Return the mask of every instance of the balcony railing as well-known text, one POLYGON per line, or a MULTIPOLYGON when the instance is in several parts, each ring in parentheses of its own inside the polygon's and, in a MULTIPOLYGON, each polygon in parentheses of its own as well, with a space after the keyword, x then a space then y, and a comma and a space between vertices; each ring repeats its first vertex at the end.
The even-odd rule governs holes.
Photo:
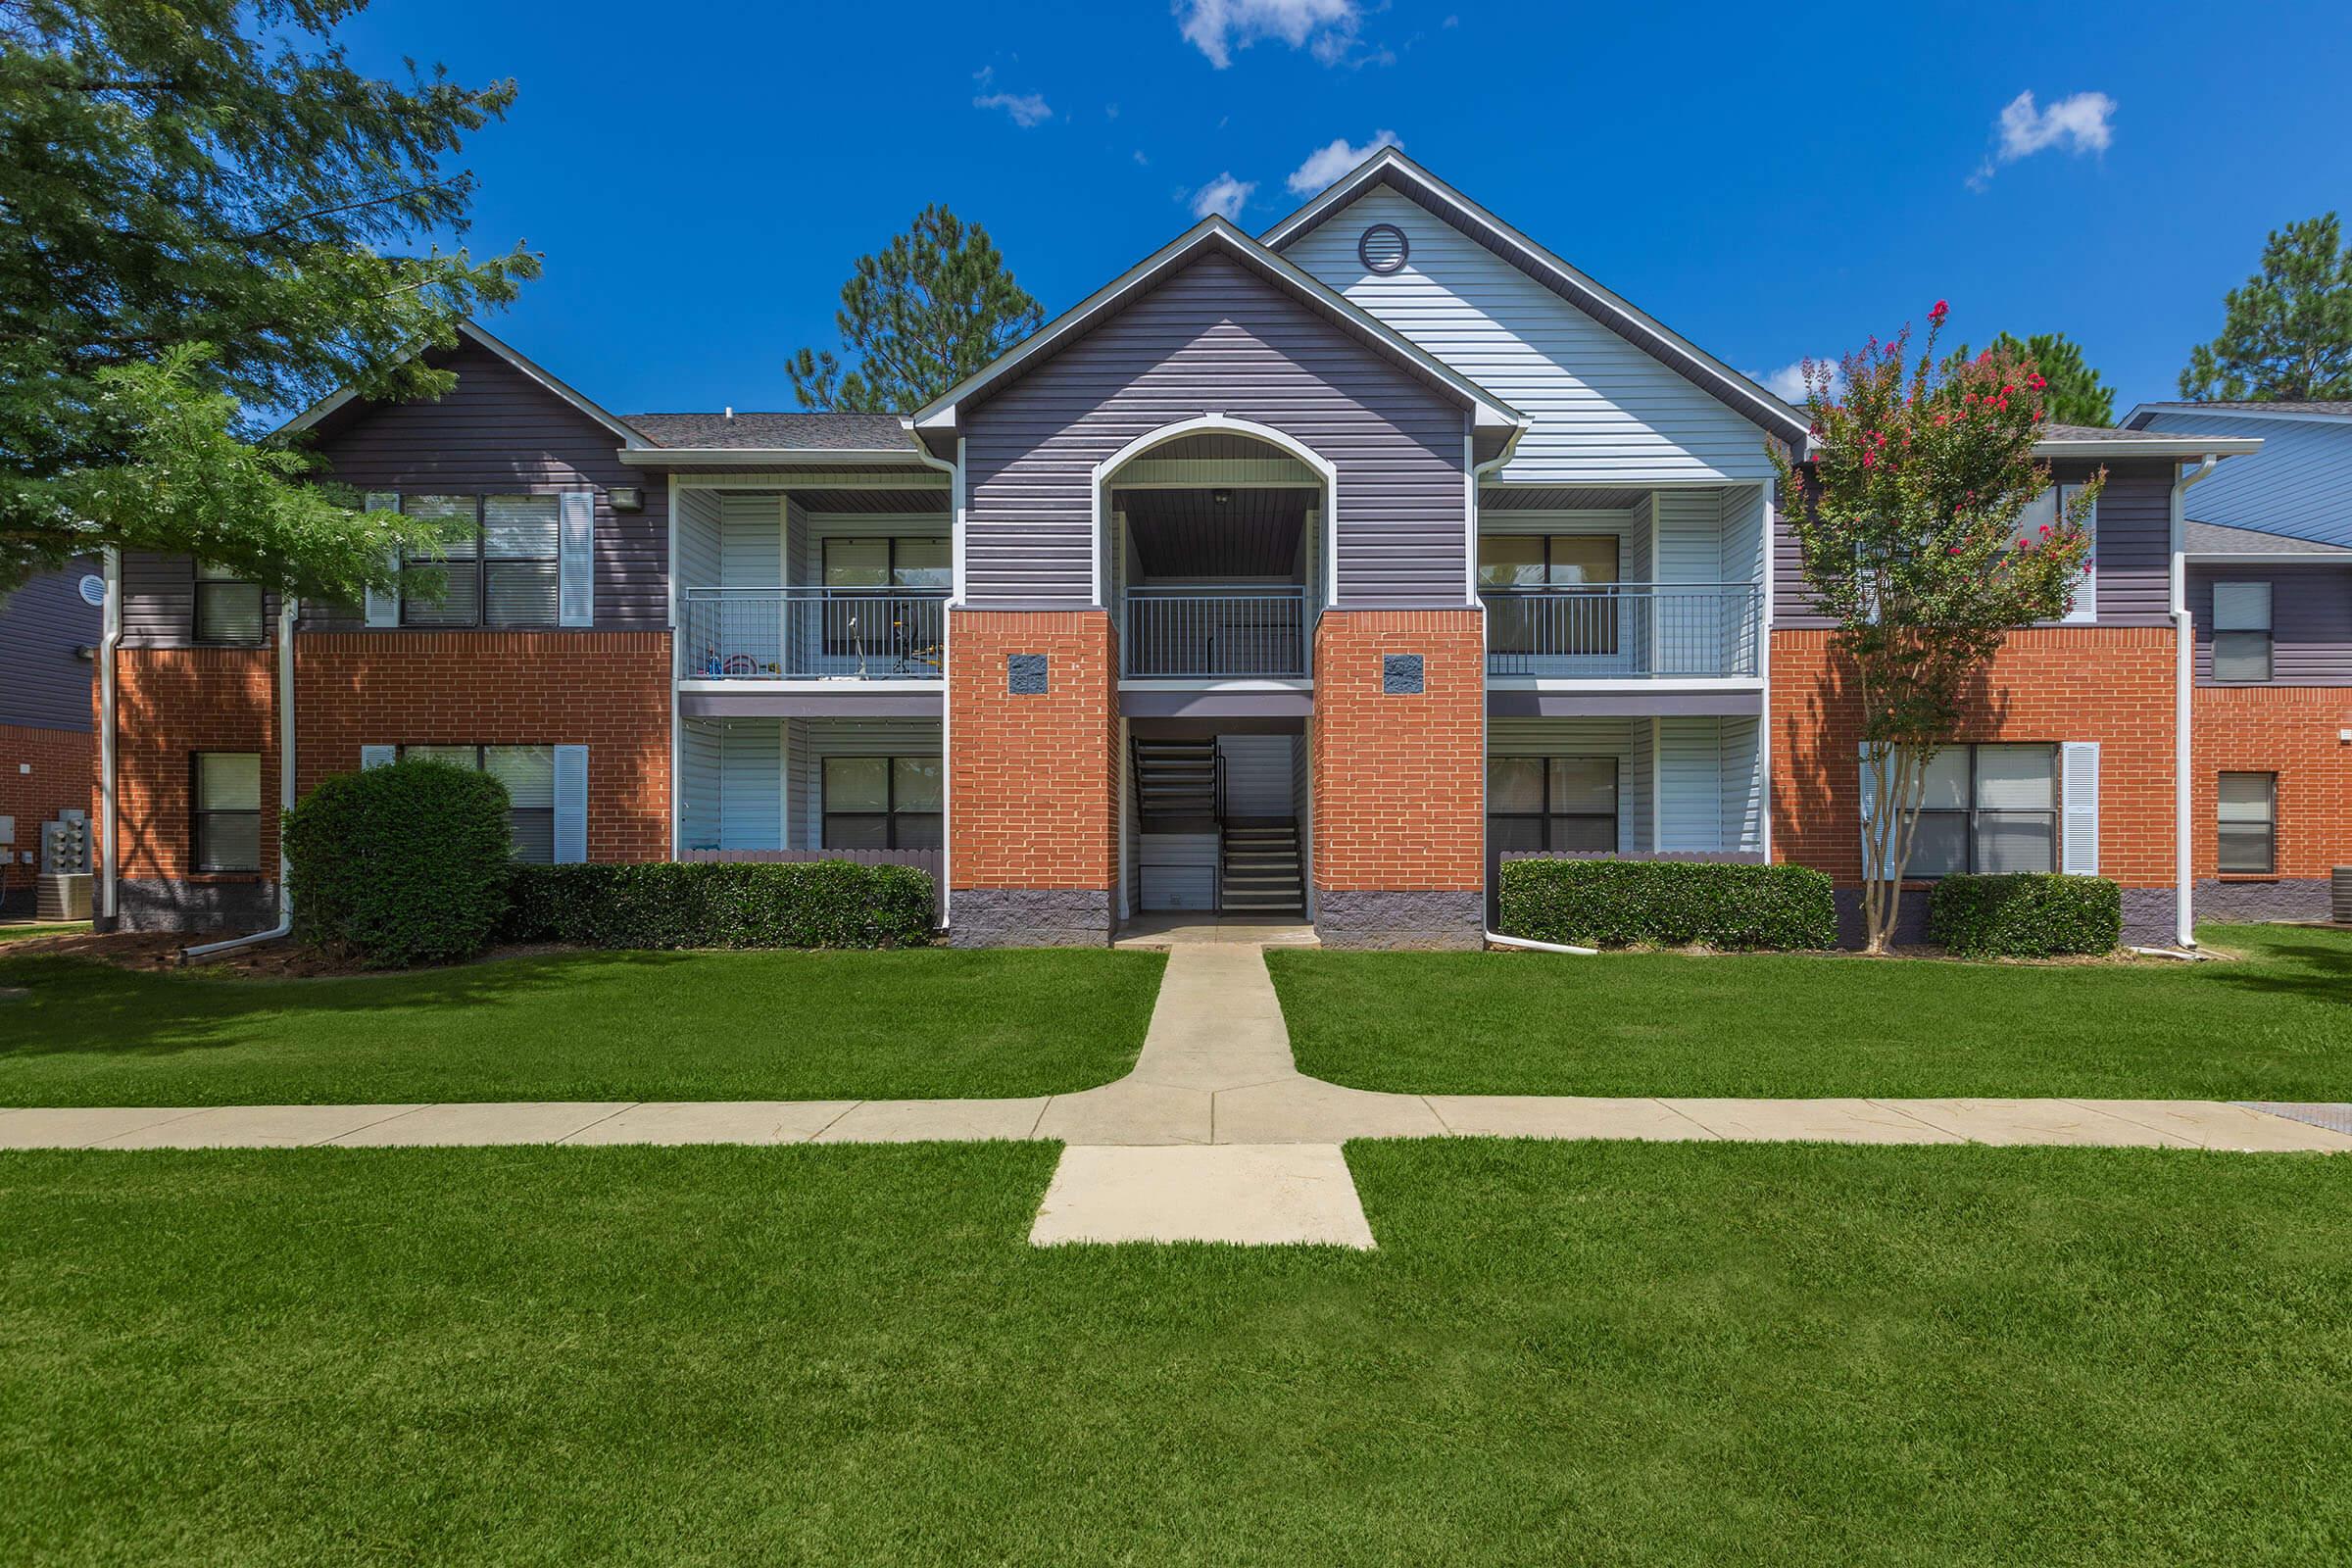
POLYGON ((1123 634, 1125 675, 1152 678, 1300 678, 1311 674, 1309 636, 1312 620, 1305 587, 1272 586, 1263 588, 1134 588, 1125 593, 1123 634))
POLYGON ((946 589, 718 588, 684 588, 680 639, 681 675, 701 679, 941 679, 944 673, 946 589))
POLYGON ((1736 678, 1758 674, 1763 589, 1755 584, 1611 584, 1570 587, 1489 588, 1481 592, 1488 606, 1489 675, 1563 678, 1736 678))

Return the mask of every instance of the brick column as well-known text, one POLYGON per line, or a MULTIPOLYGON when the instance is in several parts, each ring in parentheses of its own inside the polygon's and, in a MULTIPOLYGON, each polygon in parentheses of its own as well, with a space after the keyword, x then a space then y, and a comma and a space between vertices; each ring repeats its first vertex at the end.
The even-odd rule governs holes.
POLYGON ((1484 941, 1484 642, 1480 612, 1462 611, 1336 611, 1323 613, 1316 631, 1313 752, 1313 865, 1318 930, 1327 946, 1360 948, 1478 948, 1484 941))
POLYGON ((948 733, 951 932, 956 947, 1103 946, 1111 937, 1118 851, 1118 767, 1115 643, 1105 611, 959 611, 951 612, 948 733))
MULTIPOLYGON (((117 759, 120 878, 118 886, 120 923, 123 930, 252 931, 275 922, 279 788, 274 647, 122 649, 117 653, 117 759), (201 752, 256 753, 261 757, 260 871, 232 873, 200 872, 193 867, 193 755, 201 752)), ((101 842, 102 827, 93 827, 93 849, 101 842)))

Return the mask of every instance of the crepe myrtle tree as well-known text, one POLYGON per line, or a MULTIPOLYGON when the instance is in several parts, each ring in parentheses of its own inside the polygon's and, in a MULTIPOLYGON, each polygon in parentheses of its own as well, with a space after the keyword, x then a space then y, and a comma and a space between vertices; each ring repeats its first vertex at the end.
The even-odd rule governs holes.
POLYGON ((1836 364, 1807 361, 1804 367, 1812 437, 1810 461, 1776 445, 1772 450, 1811 595, 1836 625, 1831 646, 1851 676, 1861 708, 1861 764, 1875 803, 1864 823, 1864 917, 1869 953, 1888 953, 1931 760, 1955 737, 1968 690, 2014 628, 2064 616, 2091 548, 2086 523, 2106 474, 2101 469, 2046 525, 2021 526, 2020 515, 2051 483, 2033 452, 2045 422, 2047 383, 2033 360, 2007 344, 1939 365, 1935 347, 1948 309, 1940 300, 1930 313, 1926 343, 1913 358, 1909 326, 1886 344, 1875 339, 1836 364))

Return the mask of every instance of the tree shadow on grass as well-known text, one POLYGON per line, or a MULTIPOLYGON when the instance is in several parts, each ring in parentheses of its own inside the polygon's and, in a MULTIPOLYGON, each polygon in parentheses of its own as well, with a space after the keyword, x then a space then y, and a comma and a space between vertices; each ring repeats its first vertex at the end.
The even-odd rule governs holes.
MULTIPOLYGON (((416 973, 289 980, 143 973, 75 957, 32 956, 13 959, 0 954, 0 983, 26 989, 27 998, 0 1004, 0 1100, 4 1100, 8 1064, 63 1055, 128 1057, 249 1045, 272 1035, 328 1037, 355 1019, 394 1010, 456 1011, 523 1002, 604 979, 618 968, 652 974, 698 956, 684 953, 596 951, 513 957, 416 973)), ((594 1028, 593 1016, 541 1015, 548 1025, 594 1028)))
POLYGON ((2200 973, 2221 984, 2263 995, 2299 996, 2347 1005, 2346 1029, 2352 1032, 2352 935, 2332 936, 2316 932, 2310 935, 2267 937, 2261 955, 2235 962, 2199 966, 2200 973))

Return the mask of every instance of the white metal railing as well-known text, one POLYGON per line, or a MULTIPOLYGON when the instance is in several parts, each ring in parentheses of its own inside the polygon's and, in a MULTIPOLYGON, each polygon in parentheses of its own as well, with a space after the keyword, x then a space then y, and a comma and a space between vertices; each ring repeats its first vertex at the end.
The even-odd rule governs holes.
POLYGON ((683 590, 680 640, 681 676, 710 679, 938 679, 943 677, 947 590, 793 587, 690 587, 683 590))
POLYGON ((1312 618, 1304 586, 1129 588, 1124 597, 1123 670, 1128 676, 1182 678, 1254 677, 1298 678, 1311 674, 1309 640, 1312 618))
POLYGON ((1758 674, 1763 592, 1757 584, 1636 584, 1482 589, 1488 609, 1489 674, 1544 677, 1737 678, 1758 674))

